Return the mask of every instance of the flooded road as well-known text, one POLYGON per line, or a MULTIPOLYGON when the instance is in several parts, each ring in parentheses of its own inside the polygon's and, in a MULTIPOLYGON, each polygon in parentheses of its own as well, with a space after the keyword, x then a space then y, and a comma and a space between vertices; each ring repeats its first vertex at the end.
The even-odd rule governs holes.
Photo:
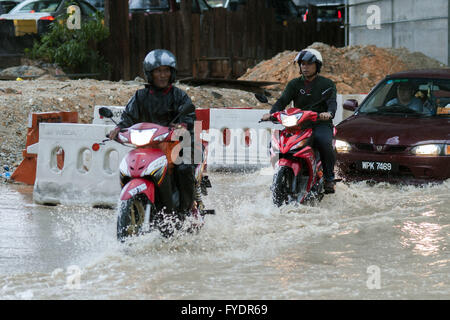
POLYGON ((180 235, 172 239, 164 239, 153 233, 120 245, 116 240, 116 210, 58 205, 53 207, 37 205, 32 202, 32 187, 0 183, 0 299, 278 299, 450 299, 450 236, 450 180, 441 185, 421 187, 405 187, 380 184, 373 186, 361 183, 347 185, 339 183, 335 194, 327 196, 317 207, 287 206, 278 209, 272 205, 269 187, 272 177, 258 172, 243 174, 214 172, 209 174, 213 186, 205 200, 207 207, 216 209, 216 216, 207 216, 204 228, 197 234, 180 235))

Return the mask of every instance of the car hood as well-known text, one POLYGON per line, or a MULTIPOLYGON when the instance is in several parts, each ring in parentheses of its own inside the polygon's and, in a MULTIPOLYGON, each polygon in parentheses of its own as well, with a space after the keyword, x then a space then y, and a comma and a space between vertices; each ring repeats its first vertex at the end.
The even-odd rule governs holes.
POLYGON ((435 142, 450 143, 450 119, 446 118, 434 118, 393 117, 366 115, 353 115, 336 126, 337 132, 336 138, 352 143, 358 143, 400 145, 414 145, 420 143, 435 142))
POLYGON ((35 13, 24 13, 6 14, 0 15, 0 18, 2 18, 10 20, 16 20, 14 19, 21 20, 38 20, 43 17, 50 16, 51 14, 52 13, 44 12, 39 12, 35 13))

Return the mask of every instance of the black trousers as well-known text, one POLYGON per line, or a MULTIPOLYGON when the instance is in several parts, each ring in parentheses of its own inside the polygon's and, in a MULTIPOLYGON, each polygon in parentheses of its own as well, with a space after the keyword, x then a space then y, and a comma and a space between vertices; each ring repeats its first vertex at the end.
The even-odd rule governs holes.
POLYGON ((336 160, 336 156, 333 147, 333 128, 328 124, 320 124, 315 126, 313 130, 313 134, 315 147, 319 150, 321 160, 323 165, 324 175, 326 181, 332 181, 335 179, 334 168, 336 160))
POLYGON ((180 196, 180 203, 179 210, 184 211, 189 210, 191 207, 193 202, 195 186, 195 165, 191 164, 182 164, 174 166, 174 170, 175 180, 176 181, 180 196))

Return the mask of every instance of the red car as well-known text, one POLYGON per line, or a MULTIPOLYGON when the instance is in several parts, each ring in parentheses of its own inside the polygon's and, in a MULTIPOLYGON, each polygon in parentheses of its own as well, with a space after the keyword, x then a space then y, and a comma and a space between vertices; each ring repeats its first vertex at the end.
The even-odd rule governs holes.
POLYGON ((354 111, 354 114, 337 125, 336 145, 337 159, 337 174, 346 181, 366 180, 407 183, 413 184, 440 181, 450 178, 450 69, 429 69, 399 72, 388 76, 377 84, 359 106, 356 100, 348 100, 344 102, 343 109, 354 111))

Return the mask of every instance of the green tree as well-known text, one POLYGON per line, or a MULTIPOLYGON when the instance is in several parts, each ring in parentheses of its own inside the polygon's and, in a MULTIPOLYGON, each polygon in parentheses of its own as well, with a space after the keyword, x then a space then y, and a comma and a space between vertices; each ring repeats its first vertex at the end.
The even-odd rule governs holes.
POLYGON ((110 35, 105 25, 102 13, 97 13, 95 17, 83 22, 80 29, 70 29, 66 26, 69 15, 56 19, 49 27, 49 31, 42 36, 38 41, 35 41, 33 47, 25 50, 27 56, 32 59, 37 59, 52 63, 56 63, 67 73, 99 73, 105 77, 109 72, 110 66, 98 50, 98 45, 110 35))

